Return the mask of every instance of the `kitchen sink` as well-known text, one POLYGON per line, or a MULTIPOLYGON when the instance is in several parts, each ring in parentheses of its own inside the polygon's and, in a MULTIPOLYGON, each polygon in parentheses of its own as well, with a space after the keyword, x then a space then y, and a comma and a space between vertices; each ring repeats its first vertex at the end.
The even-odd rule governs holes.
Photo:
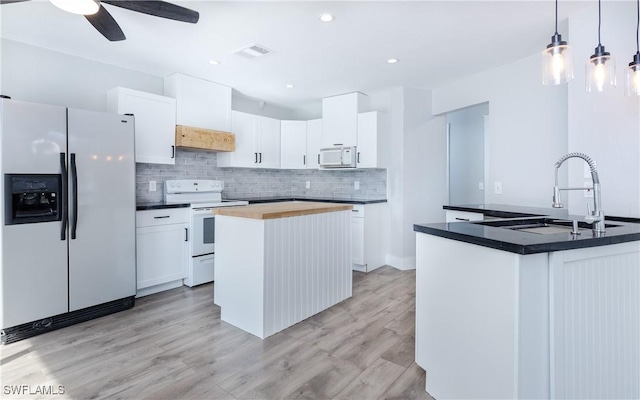
MULTIPOLYGON (((540 217, 542 218, 530 218, 487 221, 474 222, 475 224, 500 228, 523 232, 538 234, 557 234, 570 233, 572 230, 572 220, 556 219, 540 217)), ((591 224, 583 221, 578 221, 578 231, 588 230, 592 229, 591 224)), ((606 223, 605 228, 621 226, 616 224, 606 223)))

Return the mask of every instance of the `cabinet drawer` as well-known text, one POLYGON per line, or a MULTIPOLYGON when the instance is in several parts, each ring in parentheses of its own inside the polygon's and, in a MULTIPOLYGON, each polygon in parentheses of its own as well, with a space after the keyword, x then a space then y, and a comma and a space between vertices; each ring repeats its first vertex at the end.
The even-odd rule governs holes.
POLYGON ((446 213, 446 222, 461 222, 476 221, 480 221, 484 219, 484 215, 481 213, 467 212, 463 211, 447 210, 446 213))
POLYGON ((365 206, 361 204, 359 205, 354 204, 353 207, 351 214, 352 214, 352 217, 359 217, 364 218, 365 214, 365 206))
POLYGON ((162 209, 138 211, 136 213, 136 227, 140 227, 164 225, 172 224, 185 223, 189 223, 189 208, 181 208, 179 209, 162 209))

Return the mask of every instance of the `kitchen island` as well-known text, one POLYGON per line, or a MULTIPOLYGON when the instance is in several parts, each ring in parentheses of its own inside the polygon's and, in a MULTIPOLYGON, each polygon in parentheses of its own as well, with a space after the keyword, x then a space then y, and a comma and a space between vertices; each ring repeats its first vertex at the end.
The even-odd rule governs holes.
POLYGON ((263 339, 272 335, 352 296, 351 249, 351 205, 330 203, 300 202, 289 202, 260 204, 216 209, 216 258, 214 303, 221 307, 221 319, 263 339))
POLYGON ((436 398, 640 398, 640 296, 640 224, 608 220, 605 234, 594 234, 588 225, 581 221, 577 235, 571 234, 573 217, 560 221, 539 216, 485 221, 414 225, 417 243, 416 300, 416 362, 427 371, 426 390, 436 398))

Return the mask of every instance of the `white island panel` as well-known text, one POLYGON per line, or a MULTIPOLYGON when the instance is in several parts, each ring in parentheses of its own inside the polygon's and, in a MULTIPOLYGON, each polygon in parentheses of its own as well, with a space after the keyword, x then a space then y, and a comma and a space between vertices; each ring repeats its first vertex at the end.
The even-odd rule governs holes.
POLYGON ((216 236, 216 257, 214 303, 221 307, 221 319, 260 337, 263 331, 264 261, 264 221, 260 220, 222 216, 216 216, 215 220, 216 236))
POLYGON ((265 250, 265 318, 264 337, 270 336, 352 296, 351 248, 350 221, 350 211, 342 211, 287 218, 264 220, 266 241, 265 250))
POLYGON ((282 330, 350 297, 352 293, 350 210, 270 219, 258 219, 221 215, 216 215, 216 258, 215 301, 221 308, 221 319, 261 338, 267 337, 282 330))
POLYGON ((640 399, 640 241, 610 246, 550 253, 552 306, 551 352, 554 366, 552 377, 552 398, 626 398, 640 399))
MULTIPOLYGON (((527 397, 536 397, 535 389, 518 388, 519 369, 535 372, 534 366, 543 365, 544 356, 540 351, 545 336, 535 326, 533 331, 519 333, 518 328, 522 308, 532 313, 536 307, 528 296, 522 299, 519 285, 521 270, 535 283, 530 294, 536 297, 540 285, 536 285, 535 261, 544 256, 535 254, 522 267, 517 254, 497 250, 429 235, 417 234, 416 309, 416 363, 427 371, 426 390, 435 398, 518 398, 524 389, 529 392, 527 397), (518 356, 519 345, 524 345, 530 356, 522 366, 518 356)), ((546 274, 546 269, 538 272, 546 274)))

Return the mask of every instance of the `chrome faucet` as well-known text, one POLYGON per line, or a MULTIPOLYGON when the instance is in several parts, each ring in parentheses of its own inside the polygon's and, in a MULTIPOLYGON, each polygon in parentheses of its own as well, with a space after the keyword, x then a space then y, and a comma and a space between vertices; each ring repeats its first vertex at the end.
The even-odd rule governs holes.
POLYGON ((562 208, 563 204, 561 203, 560 194, 560 190, 593 190, 593 211, 589 210, 589 206, 587 204, 588 214, 585 218, 586 222, 591 223, 594 234, 599 235, 605 232, 604 214, 601 208, 601 187, 595 162, 588 156, 582 153, 570 153, 560 158, 555 165, 555 182, 553 198, 553 208, 562 208), (571 188, 558 188, 558 171, 561 165, 570 158, 579 158, 586 162, 590 168, 593 184, 592 188, 587 187, 571 188))

